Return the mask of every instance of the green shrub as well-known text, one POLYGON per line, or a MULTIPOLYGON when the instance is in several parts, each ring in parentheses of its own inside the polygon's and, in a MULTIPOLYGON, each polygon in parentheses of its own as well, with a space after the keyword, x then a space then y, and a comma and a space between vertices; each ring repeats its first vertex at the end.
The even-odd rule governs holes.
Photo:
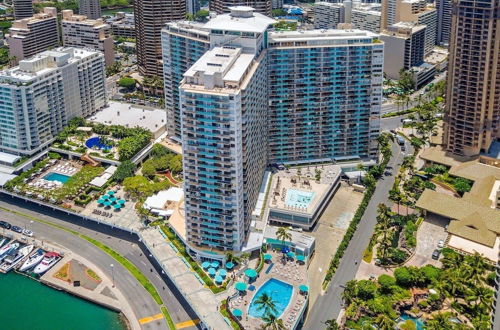
POLYGON ((392 291, 392 287, 397 284, 395 278, 389 275, 383 274, 384 275, 380 275, 378 279, 378 282, 380 286, 380 291, 385 294, 393 292, 392 291))
POLYGON ((405 287, 410 287, 414 284, 413 282, 413 278, 409 271, 407 267, 398 267, 400 268, 396 268, 394 272, 394 276, 398 285, 405 287))
POLYGON ((357 296, 362 299, 365 300, 373 299, 375 296, 377 289, 377 287, 375 283, 369 280, 360 280, 357 285, 358 290, 357 292, 357 296))
POLYGON ((49 152, 48 155, 49 158, 52 159, 61 159, 61 155, 59 153, 53 152, 49 152))

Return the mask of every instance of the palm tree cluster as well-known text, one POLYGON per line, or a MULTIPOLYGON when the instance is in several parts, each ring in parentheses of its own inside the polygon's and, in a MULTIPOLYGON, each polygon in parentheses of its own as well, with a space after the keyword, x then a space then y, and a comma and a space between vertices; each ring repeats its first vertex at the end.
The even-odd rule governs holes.
POLYGON ((261 319, 265 322, 261 329, 278 330, 285 330, 286 328, 282 320, 276 317, 277 310, 276 303, 273 299, 268 293, 265 292, 257 298, 254 303, 259 311, 265 311, 261 319))
MULTIPOLYGON (((394 277, 387 275, 381 275, 377 281, 363 280, 358 281, 354 280, 347 282, 342 296, 346 306, 346 322, 345 327, 353 329, 362 329, 376 326, 380 329, 394 329, 396 325, 397 313, 401 302, 413 301, 412 311, 416 314, 424 311, 432 316, 425 321, 425 329, 432 330, 491 329, 490 321, 493 301, 493 293, 490 278, 495 276, 492 266, 488 264, 482 256, 478 254, 467 256, 461 255, 449 249, 443 249, 443 268, 439 268, 429 265, 420 268, 411 266, 397 268, 394 272, 394 277), (414 301, 410 292, 411 288, 428 288, 430 293, 425 297, 421 297, 414 301)), ((329 323, 327 328, 336 329, 333 323, 329 323)))

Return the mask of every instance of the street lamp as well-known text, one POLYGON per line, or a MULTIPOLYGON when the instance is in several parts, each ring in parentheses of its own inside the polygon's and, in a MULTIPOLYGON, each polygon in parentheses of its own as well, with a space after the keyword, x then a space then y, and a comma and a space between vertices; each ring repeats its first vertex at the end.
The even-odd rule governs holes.
POLYGON ((112 285, 113 289, 115 287, 114 278, 114 264, 110 264, 111 269, 112 273, 112 285))

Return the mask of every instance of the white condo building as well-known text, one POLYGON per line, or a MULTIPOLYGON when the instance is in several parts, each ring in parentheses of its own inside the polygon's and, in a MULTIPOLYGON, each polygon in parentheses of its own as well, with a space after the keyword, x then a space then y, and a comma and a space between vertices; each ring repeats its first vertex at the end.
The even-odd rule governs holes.
POLYGON ((6 70, 0 71, 0 111, 2 118, 0 125, 0 151, 21 155, 31 155, 48 146, 56 135, 63 129, 69 120, 75 117, 87 117, 106 105, 104 56, 99 52, 74 48, 58 48, 51 51, 45 51, 33 57, 20 61, 19 66, 6 70))
POLYGON ((186 229, 188 242, 197 246, 201 246, 221 251, 229 250, 242 251, 250 230, 251 214, 255 206, 267 161, 267 101, 265 51, 260 56, 250 53, 244 53, 242 48, 232 47, 215 47, 203 55, 184 75, 180 90, 184 176, 186 229))
POLYGON ((359 4, 359 5, 352 9, 351 14, 351 23, 353 27, 357 29, 364 30, 376 33, 380 33, 381 23, 381 19, 380 4, 364 4, 359 4))

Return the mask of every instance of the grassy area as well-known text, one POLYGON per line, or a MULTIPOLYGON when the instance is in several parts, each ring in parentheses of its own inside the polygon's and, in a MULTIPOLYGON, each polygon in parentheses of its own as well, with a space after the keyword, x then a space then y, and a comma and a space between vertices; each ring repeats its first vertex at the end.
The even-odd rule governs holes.
POLYGON ((399 111, 386 113, 381 116, 383 118, 395 117, 404 115, 416 112, 417 110, 416 108, 412 108, 412 109, 403 110, 399 111))
POLYGON ((87 269, 86 272, 87 275, 91 278, 98 282, 101 282, 102 281, 100 277, 91 269, 87 269))
POLYGON ((363 256, 363 261, 365 261, 367 263, 371 263, 371 262, 373 258, 373 248, 369 246, 365 249, 363 256))
POLYGON ((230 313, 227 309, 227 299, 225 300, 223 300, 221 304, 220 312, 223 316, 229 320, 233 329, 237 330, 241 329, 239 325, 233 320, 232 319, 229 314, 230 313))
POLYGON ((70 264, 69 262, 65 264, 57 271, 57 273, 53 275, 56 278, 60 279, 64 281, 70 281, 69 274, 70 268, 70 264))
POLYGON ((169 327, 169 329, 176 329, 176 327, 171 316, 170 315, 167 308, 165 306, 161 306, 161 311, 165 318, 169 327))
POLYGON ((175 330, 175 326, 171 327, 173 324, 171 317, 168 312, 167 308, 163 306, 163 302, 156 289, 146 276, 132 263, 127 259, 116 252, 109 247, 102 243, 78 232, 61 225, 44 220, 16 211, 0 207, 4 211, 19 215, 26 218, 30 219, 67 232, 79 237, 87 241, 105 252, 112 257, 131 273, 136 279, 146 290, 150 294, 157 304, 161 306, 162 311, 170 328, 175 330))

